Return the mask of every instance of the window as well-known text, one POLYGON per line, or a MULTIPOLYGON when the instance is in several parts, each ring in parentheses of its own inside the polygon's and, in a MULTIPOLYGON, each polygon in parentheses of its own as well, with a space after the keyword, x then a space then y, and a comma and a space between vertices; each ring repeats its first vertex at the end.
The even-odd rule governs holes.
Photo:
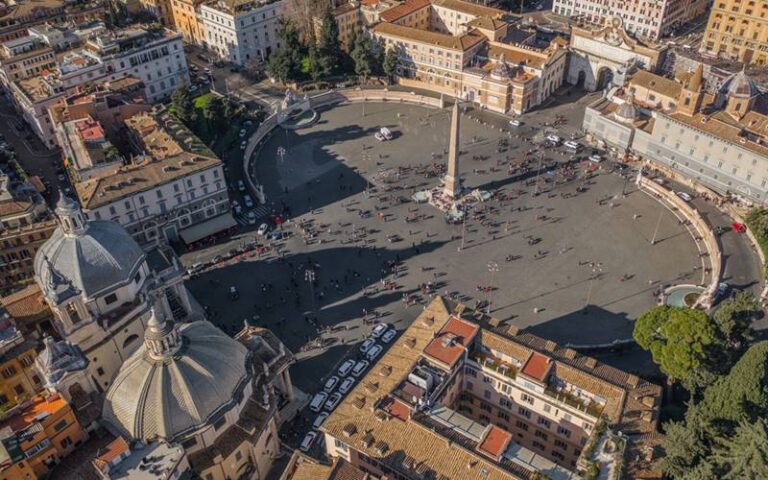
POLYGON ((491 393, 488 389, 484 390, 484 398, 486 399, 490 399, 491 397, 491 393))
POLYGON ((2 370, 2 376, 7 379, 12 377, 16 374, 16 370, 14 366, 9 366, 2 370))
POLYGON ((97 373, 99 376, 103 376, 105 372, 104 371, 102 367, 98 367, 97 369, 97 373))
POLYGON ((542 444, 536 441, 534 441, 533 444, 534 447, 540 449, 540 450, 544 450, 545 446, 542 444))
POLYGON ((197 445, 197 441, 196 438, 192 438, 182 442, 181 446, 182 445, 185 449, 188 449, 197 445))
POLYGON ((548 440, 548 434, 540 430, 536 430, 535 432, 535 436, 544 440, 548 440))
POLYGON ((525 393, 522 393, 521 396, 521 400, 528 403, 532 405, 534 404, 534 398, 531 396, 525 393))
POLYGON ((528 426, 525 422, 518 420, 515 424, 517 427, 525 431, 528 431, 528 426))
POLYGON ((109 305, 117 301, 117 296, 115 293, 111 293, 104 298, 105 303, 108 305, 109 305))
POLYGON ((66 437, 60 442, 62 447, 62 448, 66 448, 72 445, 73 443, 70 437, 66 437))
POLYGON ((64 419, 60 421, 53 426, 54 431, 58 432, 65 428, 67 425, 67 421, 68 420, 64 419))
POLYGON ((554 446, 561 449, 566 450, 567 450, 567 443, 561 440, 556 440, 558 439, 554 440, 554 446))
POLYGON ((14 391, 16 394, 17 395, 21 395, 25 393, 25 390, 22 385, 19 384, 14 386, 14 391))
POLYGON ((551 424, 551 421, 543 417, 538 417, 537 422, 540 425, 542 425, 546 427, 546 428, 550 428, 551 424))
POLYGON ((530 419, 531 415, 531 412, 525 408, 523 407, 519 407, 518 412, 518 414, 529 419, 530 419))
POLYGON ((570 438, 571 432, 571 431, 563 427, 559 426, 558 425, 557 432, 560 435, 566 436, 564 437, 570 438))

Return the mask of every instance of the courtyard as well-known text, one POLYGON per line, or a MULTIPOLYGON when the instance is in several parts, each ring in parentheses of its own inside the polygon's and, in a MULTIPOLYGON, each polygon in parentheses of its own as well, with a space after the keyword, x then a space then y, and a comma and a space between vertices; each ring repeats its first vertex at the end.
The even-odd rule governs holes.
MULTIPOLYGON (((231 260, 205 272, 189 282, 193 293, 211 314, 212 320, 232 333, 246 320, 273 329, 301 359, 295 380, 300 388, 311 391, 349 347, 365 338, 375 321, 387 322, 402 330, 412 321, 432 293, 447 294, 492 313, 495 318, 563 344, 586 345, 631 338, 632 320, 656 303, 661 287, 680 283, 699 284, 704 281, 706 265, 689 230, 674 213, 634 186, 634 172, 614 172, 608 159, 590 174, 588 161, 579 162, 572 170, 573 179, 566 183, 556 167, 571 158, 563 148, 543 148, 526 155, 548 133, 577 138, 584 104, 591 99, 585 96, 527 114, 511 136, 506 121, 471 111, 461 119, 461 165, 465 188, 486 190, 495 197, 477 206, 464 223, 448 224, 436 208, 409 200, 413 192, 438 185, 448 143, 450 111, 392 103, 344 105, 321 111, 319 123, 293 133, 278 129, 255 155, 252 174, 264 186, 269 209, 290 220, 279 227, 292 235, 261 255, 231 260), (385 125, 393 132, 393 140, 378 143, 373 134, 385 125), (234 285, 240 297, 231 301, 228 293, 234 285), (557 118, 562 122, 556 127, 543 127, 557 118)), ((215 249, 187 254, 187 265, 213 253, 215 249)), ((251 231, 233 240, 240 244, 261 240, 251 231)))

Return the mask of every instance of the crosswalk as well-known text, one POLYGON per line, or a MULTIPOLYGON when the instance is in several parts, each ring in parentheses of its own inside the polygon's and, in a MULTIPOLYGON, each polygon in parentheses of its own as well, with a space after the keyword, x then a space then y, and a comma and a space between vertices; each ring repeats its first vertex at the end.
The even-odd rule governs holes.
MULTIPOLYGON (((269 207, 265 205, 260 205, 250 211, 254 212, 256 219, 256 223, 267 217, 271 212, 269 207)), ((245 211, 239 215, 234 215, 237 222, 242 226, 248 226, 248 221, 246 215, 247 211, 245 211)))

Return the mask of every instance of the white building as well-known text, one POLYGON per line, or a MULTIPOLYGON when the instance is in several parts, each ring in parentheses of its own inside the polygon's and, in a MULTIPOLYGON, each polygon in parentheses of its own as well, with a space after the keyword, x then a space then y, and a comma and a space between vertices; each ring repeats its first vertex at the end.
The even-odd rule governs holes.
POLYGON ((288 6, 287 0, 269 1, 260 1, 214 0, 200 6, 199 17, 205 33, 205 46, 217 54, 220 58, 243 66, 254 60, 264 61, 270 54, 280 48, 278 33, 278 18, 286 13, 288 6))
POLYGON ((182 35, 166 29, 153 30, 129 28, 99 36, 87 41, 85 48, 95 53, 105 64, 109 80, 116 80, 128 75, 132 75, 140 79, 145 84, 145 95, 148 101, 152 103, 167 99, 177 87, 189 83, 189 71, 183 50, 182 35))
POLYGON ((177 241, 180 237, 188 244, 237 224, 229 212, 230 204, 221 160, 177 120, 166 113, 161 112, 155 115, 144 113, 128 118, 125 122, 137 156, 128 164, 75 183, 75 188, 86 215, 93 219, 111 220, 124 226, 139 243, 149 243, 163 237, 166 241, 177 241))
POLYGON ((621 19, 626 30, 635 35, 656 39, 671 34, 674 28, 681 26, 702 14, 709 3, 705 0, 554 0, 552 11, 557 14, 569 17, 579 17, 590 22, 609 26, 616 16, 621 19))

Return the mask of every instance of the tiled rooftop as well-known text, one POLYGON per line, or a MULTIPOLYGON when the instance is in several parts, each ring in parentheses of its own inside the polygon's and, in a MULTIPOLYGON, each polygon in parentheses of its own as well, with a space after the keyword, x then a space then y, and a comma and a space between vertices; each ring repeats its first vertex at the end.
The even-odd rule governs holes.
POLYGON ((457 318, 451 317, 446 324, 424 350, 424 354, 450 367, 452 367, 462 356, 467 346, 471 343, 475 336, 479 327, 457 318))
POLYGON ((490 456, 495 459, 499 457, 503 454, 512 438, 512 435, 508 432, 500 428, 490 424, 487 428, 487 433, 478 447, 478 450, 490 456))
MULTIPOLYGON (((405 464, 433 473, 435 478, 483 478, 490 480, 529 477, 535 464, 551 470, 559 478, 571 478, 568 472, 514 443, 497 460, 493 455, 500 450, 504 435, 494 430, 483 436, 484 429, 474 433, 472 425, 466 425, 468 433, 464 440, 449 441, 457 434, 453 427, 445 425, 451 419, 424 413, 422 407, 410 407, 393 395, 420 362, 435 360, 446 365, 455 359, 454 349, 443 347, 439 337, 446 332, 463 335, 467 345, 471 344, 527 368, 527 374, 534 378, 545 378, 544 372, 605 402, 602 413, 608 422, 628 435, 655 432, 661 388, 635 376, 608 366, 574 351, 512 327, 505 332, 492 332, 472 323, 463 307, 436 297, 334 411, 320 429, 376 460, 402 471, 405 464), (384 451, 376 448, 377 443, 386 445, 384 451), (373 382, 378 388, 366 388, 373 382), (529 455, 529 461, 520 458, 529 455)), ((443 415, 455 418, 462 416, 446 408, 443 415)))

